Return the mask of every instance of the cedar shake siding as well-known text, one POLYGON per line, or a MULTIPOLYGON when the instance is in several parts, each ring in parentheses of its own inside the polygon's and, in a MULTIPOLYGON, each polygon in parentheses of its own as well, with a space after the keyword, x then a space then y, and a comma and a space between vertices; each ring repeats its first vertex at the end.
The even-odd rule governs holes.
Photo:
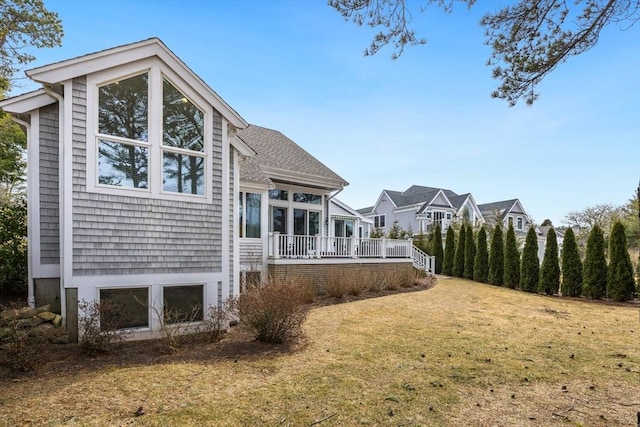
POLYGON ((60 257, 59 244, 59 149, 59 123, 58 104, 54 104, 40 109, 39 169, 39 191, 40 205, 39 209, 40 221, 40 259, 42 264, 58 265, 60 257))
POLYGON ((235 231, 236 205, 236 198, 234 189, 236 185, 235 178, 234 160, 235 154, 235 148, 229 147, 228 163, 229 167, 228 194, 229 201, 228 210, 229 208, 228 219, 229 225, 228 232, 229 236, 228 243, 229 260, 228 264, 229 268, 229 283, 228 296, 230 297, 234 295, 234 255, 234 242, 237 237, 235 231))
POLYGON ((213 272, 222 270, 222 209, 222 120, 218 111, 213 114, 213 133, 212 178, 213 196, 212 203, 188 202, 95 193, 88 193, 86 186, 86 162, 92 160, 86 158, 86 86, 84 78, 75 78, 73 83, 73 276, 157 274, 213 272))
POLYGON ((240 241, 240 254, 241 270, 246 271, 258 271, 261 269, 263 262, 263 239, 243 238, 240 241))

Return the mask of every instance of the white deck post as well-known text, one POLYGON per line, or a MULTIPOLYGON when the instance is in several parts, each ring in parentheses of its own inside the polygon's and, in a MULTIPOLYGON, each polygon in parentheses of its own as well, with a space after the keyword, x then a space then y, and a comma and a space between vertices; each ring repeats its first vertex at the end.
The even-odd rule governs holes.
POLYGON ((382 258, 386 258, 386 239, 384 238, 382 238, 381 243, 381 256, 382 258))
POLYGON ((350 254, 351 258, 357 258, 357 250, 356 244, 357 244, 355 236, 351 236, 350 241, 350 254))
POLYGON ((316 237, 316 247, 315 245, 316 251, 316 258, 321 258, 321 250, 322 238, 320 234, 317 234, 316 237))
POLYGON ((278 259, 280 258, 279 253, 279 239, 280 233, 278 232, 272 232, 271 236, 273 243, 272 245, 273 249, 273 255, 272 253, 273 258, 278 259))

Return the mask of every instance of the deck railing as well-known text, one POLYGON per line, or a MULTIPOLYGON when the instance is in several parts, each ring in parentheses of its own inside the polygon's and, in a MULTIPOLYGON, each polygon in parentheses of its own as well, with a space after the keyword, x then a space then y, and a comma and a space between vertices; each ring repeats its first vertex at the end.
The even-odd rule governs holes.
POLYGON ((312 236, 302 235, 286 235, 275 232, 269 235, 269 258, 410 258, 412 254, 412 240, 383 239, 370 239, 351 237, 312 236))
POLYGON ((409 258, 413 260, 413 264, 416 268, 421 269, 431 274, 435 274, 435 257, 429 255, 414 246, 412 240, 373 238, 341 237, 297 235, 287 235, 274 232, 269 234, 268 251, 269 259, 291 259, 295 258, 308 259, 333 258, 409 258))

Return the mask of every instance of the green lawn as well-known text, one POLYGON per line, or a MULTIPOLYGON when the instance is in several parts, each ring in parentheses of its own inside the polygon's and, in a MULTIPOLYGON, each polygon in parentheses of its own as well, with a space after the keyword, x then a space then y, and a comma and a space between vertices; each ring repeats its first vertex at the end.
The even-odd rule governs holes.
POLYGON ((109 365, 101 368, 23 376, 0 384, 0 425, 32 425, 285 426, 339 426, 370 425, 457 426, 636 425, 636 414, 640 409, 640 305, 623 306, 539 296, 458 279, 441 279, 434 289, 312 309, 307 321, 305 341, 291 352, 281 352, 279 347, 257 346, 259 353, 225 357, 215 356, 226 341, 208 346, 212 358, 158 358, 152 363, 109 365), (137 418, 132 414, 142 404, 146 414, 137 418))

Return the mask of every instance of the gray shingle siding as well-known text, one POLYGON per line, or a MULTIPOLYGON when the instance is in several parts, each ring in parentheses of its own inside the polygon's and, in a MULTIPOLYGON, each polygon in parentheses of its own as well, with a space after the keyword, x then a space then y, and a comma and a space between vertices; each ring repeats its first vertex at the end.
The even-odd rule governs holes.
POLYGON ((49 264, 58 265, 60 256, 59 247, 59 165, 58 161, 59 139, 59 112, 57 103, 40 109, 39 169, 40 181, 39 185, 40 211, 40 254, 41 264, 49 264))
POLYGON ((262 239, 240 239, 240 259, 241 269, 251 271, 259 270, 263 262, 262 258, 263 248, 263 243, 262 239))
POLYGON ((221 254, 222 220, 221 203, 222 157, 221 118, 218 112, 214 113, 213 170, 213 204, 185 202, 115 195, 88 193, 86 186, 86 86, 84 78, 73 80, 73 274, 77 276, 147 274, 190 273, 221 271, 221 254))

